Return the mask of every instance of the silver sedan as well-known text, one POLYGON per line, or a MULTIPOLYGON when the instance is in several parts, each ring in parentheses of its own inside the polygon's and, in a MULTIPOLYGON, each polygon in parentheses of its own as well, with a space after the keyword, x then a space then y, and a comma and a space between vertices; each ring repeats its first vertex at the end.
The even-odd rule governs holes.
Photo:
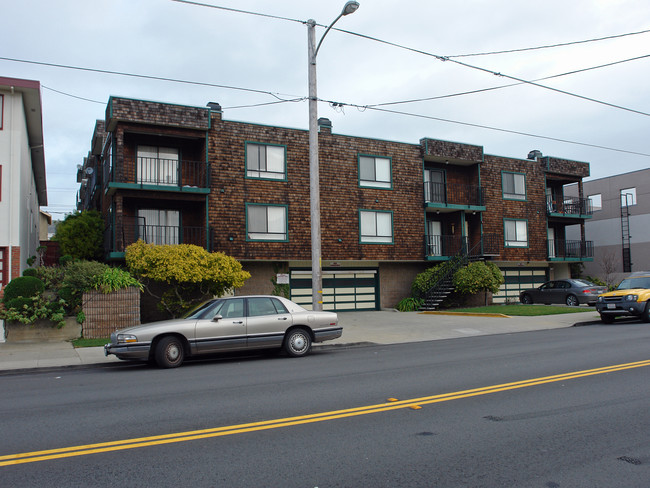
POLYGON ((563 303, 570 306, 577 306, 581 304, 595 305, 598 295, 607 291, 607 287, 596 285, 588 281, 580 279, 562 279, 547 282, 537 288, 529 289, 525 290, 520 293, 520 301, 525 304, 540 303, 546 304, 557 303, 563 303))
POLYGON ((163 368, 178 367, 186 357, 212 353, 256 349, 284 349, 289 356, 296 357, 305 356, 310 352, 312 343, 335 339, 342 335, 342 327, 338 325, 337 313, 322 311, 309 311, 285 298, 274 296, 242 296, 215 299, 208 302, 191 313, 187 317, 140 325, 116 331, 111 334, 111 342, 104 346, 105 355, 113 354, 120 359, 149 361, 163 368))

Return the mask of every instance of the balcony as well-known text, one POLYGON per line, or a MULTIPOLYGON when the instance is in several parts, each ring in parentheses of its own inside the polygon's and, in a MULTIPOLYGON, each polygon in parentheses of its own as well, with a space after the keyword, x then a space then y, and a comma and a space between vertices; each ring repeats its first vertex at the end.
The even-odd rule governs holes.
POLYGON ((460 210, 467 209, 477 211, 485 211, 483 199, 484 188, 472 185, 430 182, 424 182, 424 194, 426 206, 430 208, 439 208, 460 210))
POLYGON ((104 165, 104 180, 109 189, 121 188, 126 189, 142 189, 164 191, 179 191, 199 193, 209 193, 209 164, 204 161, 196 161, 141 157, 130 163, 126 162, 125 167, 134 168, 130 171, 117 171, 108 164, 104 165))
POLYGON ((207 237, 208 233, 205 227, 189 226, 156 225, 146 224, 143 218, 135 217, 124 217, 122 223, 107 227, 104 234, 104 248, 112 258, 124 257, 125 248, 141 239, 146 242, 159 245, 180 244, 193 244, 207 249, 207 237))
POLYGON ((567 240, 556 239, 547 241, 548 257, 550 261, 592 261, 594 256, 593 241, 567 240))
POLYGON ((483 234, 480 240, 470 248, 468 238, 459 236, 449 235, 434 235, 425 237, 426 257, 429 260, 446 260, 458 254, 467 255, 471 257, 488 256, 498 256, 500 251, 500 245, 502 238, 496 234, 483 234))
POLYGON ((593 213, 593 208, 592 203, 588 198, 568 197, 558 198, 557 200, 552 197, 547 197, 546 206, 546 212, 548 216, 559 217, 584 218, 590 218, 593 213))

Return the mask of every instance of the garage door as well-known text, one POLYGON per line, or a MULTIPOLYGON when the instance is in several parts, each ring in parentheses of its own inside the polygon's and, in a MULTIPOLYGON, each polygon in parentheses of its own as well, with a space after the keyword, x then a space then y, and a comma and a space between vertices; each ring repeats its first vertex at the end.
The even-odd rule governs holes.
POLYGON ((493 303, 504 303, 512 301, 519 301, 519 292, 525 289, 536 287, 547 281, 547 268, 500 268, 505 280, 497 294, 493 295, 493 303))
MULTIPOLYGON (((342 311, 369 310, 379 310, 379 302, 378 269, 340 269, 323 269, 322 274, 323 298, 323 310, 342 311)), ((291 299, 307 309, 312 309, 312 275, 311 270, 292 270, 290 278, 291 299)))

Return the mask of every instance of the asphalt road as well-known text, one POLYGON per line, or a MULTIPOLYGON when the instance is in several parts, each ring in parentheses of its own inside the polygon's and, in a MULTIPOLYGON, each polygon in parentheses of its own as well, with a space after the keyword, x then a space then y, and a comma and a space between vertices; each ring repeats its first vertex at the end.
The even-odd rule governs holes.
POLYGON ((324 349, 304 359, 261 356, 238 356, 188 363, 175 371, 117 364, 110 367, 10 374, 0 377, 0 487, 188 486, 205 487, 496 487, 647 487, 650 475, 650 327, 637 321, 610 326, 605 325, 395 345, 324 349))

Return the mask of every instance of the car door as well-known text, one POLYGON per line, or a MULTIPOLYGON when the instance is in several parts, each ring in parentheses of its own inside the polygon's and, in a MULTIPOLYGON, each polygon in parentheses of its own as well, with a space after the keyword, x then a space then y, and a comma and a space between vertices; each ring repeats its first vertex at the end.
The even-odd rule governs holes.
POLYGON ((557 283, 553 280, 542 285, 539 290, 537 301, 541 303, 552 303, 554 298, 553 298, 556 293, 555 287, 557 283))
POLYGON ((246 334, 247 323, 245 302, 245 298, 232 298, 226 300, 217 312, 216 319, 212 318, 208 318, 197 321, 195 328, 195 353, 200 354, 240 350, 246 349, 247 345, 246 334))
POLYGON ((293 318, 281 301, 273 297, 249 297, 247 300, 248 307, 247 326, 247 331, 248 347, 252 349, 261 348, 270 348, 281 347, 283 342, 285 332, 293 323, 293 318))

